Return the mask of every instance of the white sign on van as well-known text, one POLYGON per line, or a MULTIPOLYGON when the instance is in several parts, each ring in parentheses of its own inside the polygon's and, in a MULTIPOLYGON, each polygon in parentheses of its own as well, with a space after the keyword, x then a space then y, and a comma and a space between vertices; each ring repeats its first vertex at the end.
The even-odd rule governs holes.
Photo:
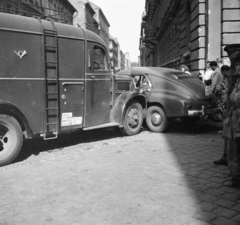
POLYGON ((72 113, 63 113, 62 116, 61 126, 68 126, 72 125, 72 113))
POLYGON ((82 117, 73 117, 72 120, 72 125, 77 125, 82 124, 82 117))
POLYGON ((82 124, 82 117, 74 117, 73 118, 72 113, 63 113, 62 116, 61 126, 65 126, 78 125, 82 124))

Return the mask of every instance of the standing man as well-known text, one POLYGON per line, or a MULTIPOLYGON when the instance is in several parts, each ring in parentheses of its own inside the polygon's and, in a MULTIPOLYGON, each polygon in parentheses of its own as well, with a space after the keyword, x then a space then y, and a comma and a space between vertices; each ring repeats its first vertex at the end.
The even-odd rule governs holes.
POLYGON ((221 84, 223 79, 223 75, 221 73, 220 68, 219 70, 218 65, 216 61, 211 61, 210 64, 211 69, 213 72, 212 71, 211 81, 212 79, 211 83, 211 87, 210 85, 211 90, 215 95, 220 87, 220 83, 221 84))

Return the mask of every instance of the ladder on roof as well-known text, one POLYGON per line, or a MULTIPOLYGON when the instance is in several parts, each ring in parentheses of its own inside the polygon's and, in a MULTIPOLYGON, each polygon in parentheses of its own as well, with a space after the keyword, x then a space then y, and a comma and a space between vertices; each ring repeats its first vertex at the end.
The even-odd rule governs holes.
POLYGON ((54 139, 58 137, 59 127, 59 72, 59 67, 58 46, 58 42, 57 31, 53 21, 49 20, 51 24, 53 29, 46 29, 42 22, 43 28, 43 32, 44 54, 44 62, 45 84, 45 109, 44 132, 44 139, 46 140, 50 139, 54 139))

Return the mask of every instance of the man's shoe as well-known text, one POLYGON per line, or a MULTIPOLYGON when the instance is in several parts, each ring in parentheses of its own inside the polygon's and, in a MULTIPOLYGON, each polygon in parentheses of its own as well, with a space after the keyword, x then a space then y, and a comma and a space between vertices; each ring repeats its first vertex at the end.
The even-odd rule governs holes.
POLYGON ((228 162, 225 160, 221 158, 222 159, 217 160, 216 159, 213 163, 217 165, 223 165, 228 166, 228 162))

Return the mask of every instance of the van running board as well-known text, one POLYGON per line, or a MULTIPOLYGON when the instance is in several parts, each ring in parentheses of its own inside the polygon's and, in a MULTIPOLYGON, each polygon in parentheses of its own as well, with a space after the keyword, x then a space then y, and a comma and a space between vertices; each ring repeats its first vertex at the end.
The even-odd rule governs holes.
POLYGON ((118 123, 111 122, 111 123, 102 124, 97 126, 87 127, 88 128, 83 128, 83 130, 89 130, 103 128, 109 127, 113 127, 118 126, 119 128, 120 124, 118 123))
POLYGON ((45 140, 57 139, 58 137, 58 132, 55 132, 51 133, 47 133, 39 135, 42 136, 44 139, 45 140))

